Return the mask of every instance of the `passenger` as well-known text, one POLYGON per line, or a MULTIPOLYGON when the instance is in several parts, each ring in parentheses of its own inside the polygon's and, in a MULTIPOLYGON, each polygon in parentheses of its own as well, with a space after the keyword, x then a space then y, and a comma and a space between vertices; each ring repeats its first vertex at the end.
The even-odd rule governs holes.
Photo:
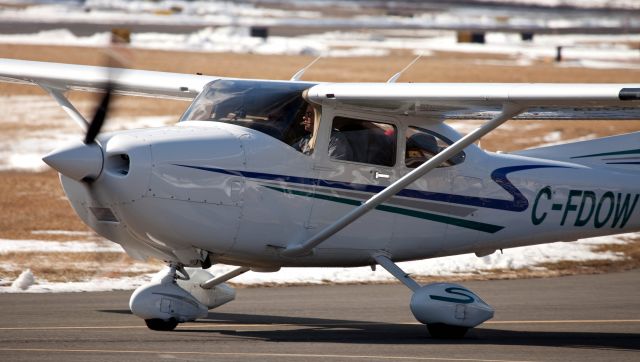
MULTIPOLYGON (((310 154, 314 148, 315 142, 314 134, 316 114, 314 108, 310 105, 308 105, 303 115, 301 124, 302 124, 306 133, 304 136, 294 143, 293 147, 305 154, 310 154)), ((351 148, 345 136, 338 129, 332 129, 330 139, 328 150, 329 156, 334 159, 345 160, 352 160, 353 158, 351 148)))
MULTIPOLYGON (((416 168, 439 153, 441 150, 435 137, 431 135, 423 133, 418 133, 411 136, 407 141, 406 146, 405 163, 408 168, 416 168)), ((437 167, 444 167, 456 164, 451 159, 444 162, 437 167)))

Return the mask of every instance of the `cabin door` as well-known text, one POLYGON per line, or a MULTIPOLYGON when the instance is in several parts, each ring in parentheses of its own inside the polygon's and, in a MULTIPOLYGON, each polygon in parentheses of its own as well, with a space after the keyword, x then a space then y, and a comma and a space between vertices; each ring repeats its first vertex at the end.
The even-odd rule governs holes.
MULTIPOLYGON (((334 222, 398 179, 395 168, 397 156, 397 141, 398 129, 394 119, 359 113, 354 114, 330 109, 323 112, 314 154, 314 167, 318 175, 318 179, 308 226, 312 230, 318 231, 334 222)), ((376 250, 385 249, 391 240, 395 218, 393 213, 380 210, 372 210, 322 244, 321 248, 343 248, 347 245, 356 250, 376 250)))

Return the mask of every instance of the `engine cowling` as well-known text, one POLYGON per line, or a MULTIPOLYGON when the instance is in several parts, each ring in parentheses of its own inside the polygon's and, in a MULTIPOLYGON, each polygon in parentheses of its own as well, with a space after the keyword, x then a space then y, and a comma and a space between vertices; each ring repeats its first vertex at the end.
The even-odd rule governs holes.
POLYGON ((422 287, 415 291, 411 299, 410 306, 412 312, 415 318, 422 323, 429 325, 443 325, 467 328, 474 327, 493 317, 495 310, 474 293, 461 285, 449 283, 433 283, 422 287))

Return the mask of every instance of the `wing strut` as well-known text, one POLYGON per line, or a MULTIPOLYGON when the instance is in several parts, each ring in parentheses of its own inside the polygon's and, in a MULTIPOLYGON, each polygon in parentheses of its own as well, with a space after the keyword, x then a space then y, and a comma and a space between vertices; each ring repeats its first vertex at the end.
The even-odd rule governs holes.
POLYGON ((501 112, 495 117, 487 122, 477 129, 466 135, 446 148, 435 156, 417 168, 390 185, 380 192, 373 196, 365 202, 348 213, 309 239, 301 243, 297 243, 289 244, 285 249, 281 251, 281 255, 288 257, 295 257, 307 255, 318 245, 326 240, 368 212, 389 199, 409 185, 435 168, 460 152, 468 146, 493 130, 511 118, 525 111, 525 107, 514 103, 504 103, 501 112))
POLYGON ((421 287, 411 276, 402 270, 399 266, 389 259, 389 257, 385 255, 378 254, 373 256, 376 262, 380 265, 410 289, 415 292, 421 287))
POLYGON ((52 96, 56 101, 71 118, 86 132, 89 127, 89 123, 82 115, 69 101, 64 94, 65 90, 55 87, 36 81, 38 85, 52 96))

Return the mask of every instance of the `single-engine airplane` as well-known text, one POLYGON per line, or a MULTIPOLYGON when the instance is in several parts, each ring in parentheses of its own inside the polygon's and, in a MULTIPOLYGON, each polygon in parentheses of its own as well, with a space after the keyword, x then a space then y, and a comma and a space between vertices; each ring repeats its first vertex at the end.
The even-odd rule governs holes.
POLYGON ((160 258, 170 266, 167 276, 136 289, 130 300, 130 310, 153 330, 172 330, 180 323, 206 317, 209 310, 234 299, 236 293, 224 282, 247 271, 272 272, 284 267, 347 267, 380 265, 412 291, 410 310, 434 337, 462 337, 467 330, 493 317, 494 310, 473 292, 457 284, 437 283, 421 286, 395 263, 471 252, 483 257, 499 249, 640 230, 638 203, 640 196, 640 132, 508 153, 493 153, 482 150, 474 143, 509 119, 612 118, 640 119, 640 84, 436 84, 396 83, 397 74, 387 83, 314 83, 299 80, 304 70, 287 81, 241 79, 114 68, 0 59, 0 80, 37 85, 47 91, 86 132, 86 138, 48 154, 43 160, 59 172, 62 185, 76 214, 97 233, 118 244, 133 258, 160 258), (100 133, 112 93, 193 101, 175 126, 100 133), (86 121, 64 95, 71 90, 106 93, 91 122, 86 121), (482 126, 463 136, 442 121, 453 118, 488 120, 482 126), (213 275, 206 270, 215 262, 239 267, 224 275, 213 275))

